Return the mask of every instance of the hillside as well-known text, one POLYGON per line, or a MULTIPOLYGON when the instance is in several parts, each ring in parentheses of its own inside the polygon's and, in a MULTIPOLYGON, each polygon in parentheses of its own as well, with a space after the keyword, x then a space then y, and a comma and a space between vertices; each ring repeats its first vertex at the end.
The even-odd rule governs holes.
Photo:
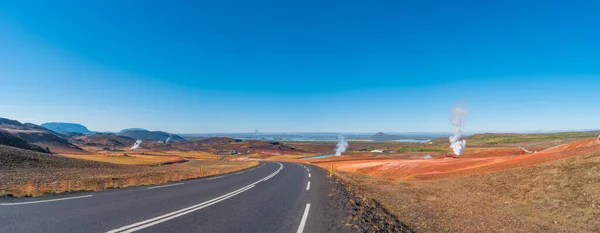
POLYGON ((236 151, 243 154, 262 152, 269 152, 276 153, 277 151, 284 152, 305 152, 302 150, 286 144, 274 141, 269 141, 249 140, 245 141, 226 137, 211 137, 203 140, 179 142, 170 144, 162 144, 154 145, 153 149, 163 150, 174 149, 185 151, 202 151, 215 153, 224 152, 236 151))
POLYGON ((105 163, 70 158, 57 155, 48 154, 35 152, 35 151, 21 149, 4 145, 0 145, 0 170, 12 169, 35 168, 97 168, 116 167, 116 165, 105 163))
POLYGON ((48 123, 44 123, 40 125, 52 131, 60 133, 74 133, 89 134, 93 134, 93 132, 88 130, 88 128, 80 124, 73 123, 56 122, 52 122, 48 123))
POLYGON ((1 130, 0 131, 0 145, 10 146, 13 147, 18 148, 35 151, 37 152, 48 153, 45 149, 35 145, 31 144, 24 140, 5 131, 1 130))
POLYGON ((131 147, 135 143, 135 139, 130 137, 117 135, 110 133, 97 133, 92 135, 84 135, 73 137, 73 141, 76 143, 91 146, 114 147, 124 147, 122 146, 131 147))
POLYGON ((128 137, 140 140, 149 141, 165 141, 169 138, 170 138, 169 142, 181 141, 185 141, 185 139, 180 136, 160 131, 151 131, 143 130, 134 129, 130 130, 126 130, 119 133, 119 135, 128 137))
MULTIPOLYGON (((523 146, 537 150, 541 150, 555 146, 597 136, 600 134, 600 131, 589 131, 587 132, 568 132, 550 133, 528 134, 504 133, 491 133, 475 134, 465 138, 467 142, 467 147, 477 146, 475 147, 506 146, 512 147, 523 146)), ((449 145, 448 138, 438 138, 431 141, 433 144, 439 146, 449 145)))
POLYGON ((55 132, 34 124, 28 123, 23 124, 17 121, 3 118, 0 118, 0 129, 5 131, 26 141, 31 144, 44 148, 48 147, 52 153, 86 153, 86 151, 72 144, 65 139, 64 136, 55 132))

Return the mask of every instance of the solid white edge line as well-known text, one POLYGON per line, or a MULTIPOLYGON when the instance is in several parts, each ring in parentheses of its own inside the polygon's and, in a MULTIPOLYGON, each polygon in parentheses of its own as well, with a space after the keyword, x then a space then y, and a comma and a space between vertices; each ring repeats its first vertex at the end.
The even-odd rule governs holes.
POLYGON ((241 174, 245 172, 243 171, 235 173, 236 174, 241 174))
POLYGON ((297 232, 298 233, 302 233, 304 229, 307 219, 309 211, 311 204, 309 204, 311 203, 307 204, 302 218, 298 229, 297 232))
POLYGON ((81 196, 64 198, 45 200, 34 201, 26 202, 7 203, 0 203, 0 205, 5 206, 17 205, 32 204, 39 203, 50 202, 66 200, 76 199, 90 197, 94 195, 84 195, 86 196, 81 196))
POLYGON ((216 177, 209 178, 206 180, 212 180, 222 178, 225 176, 220 176, 216 177))
POLYGON ((279 163, 280 167, 277 171, 266 177, 251 184, 237 190, 221 196, 199 204, 179 210, 170 213, 129 225, 116 229, 106 232, 108 233, 127 232, 131 232, 139 230, 169 220, 206 207, 212 205, 236 195, 252 188, 258 183, 267 180, 280 172, 283 168, 283 164, 279 163))
POLYGON ((170 184, 159 186, 149 187, 146 189, 152 190, 150 189, 155 189, 167 187, 179 185, 185 184, 183 183, 176 183, 174 184, 170 184))
POLYGON ((306 191, 307 189, 307 192, 310 188, 310 186, 311 182, 309 181, 307 185, 306 191))
POLYGON ((234 193, 231 193, 226 196, 223 196, 219 199, 201 206, 178 213, 167 216, 164 217, 151 222, 121 231, 119 232, 125 233, 129 233, 146 228, 178 217, 182 216, 218 203, 250 189, 255 186, 253 184, 252 186, 243 188, 243 189, 238 191, 234 193))

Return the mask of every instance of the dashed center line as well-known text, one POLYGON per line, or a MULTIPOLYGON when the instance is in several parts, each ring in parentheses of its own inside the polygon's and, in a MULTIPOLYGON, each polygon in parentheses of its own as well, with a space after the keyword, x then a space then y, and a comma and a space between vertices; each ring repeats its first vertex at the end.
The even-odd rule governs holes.
POLYGON ((309 180, 306 190, 308 191, 310 189, 310 185, 311 183, 309 180))
POLYGON ((311 204, 307 204, 302 218, 301 221, 301 222, 297 231, 297 233, 302 233, 304 229, 308 215, 311 204))
POLYGON ((310 178, 311 177, 311 173, 308 173, 308 177, 310 178))

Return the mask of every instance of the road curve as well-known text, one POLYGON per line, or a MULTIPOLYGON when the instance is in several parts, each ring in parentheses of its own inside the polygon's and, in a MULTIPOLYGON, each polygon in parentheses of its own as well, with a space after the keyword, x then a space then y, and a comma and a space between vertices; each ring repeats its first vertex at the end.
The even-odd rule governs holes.
POLYGON ((349 230, 343 224, 344 213, 330 196, 331 188, 325 172, 318 168, 307 165, 287 163, 264 162, 258 167, 240 172, 214 177, 184 181, 155 186, 136 187, 120 189, 23 199, 15 198, 5 198, 0 200, 0 232, 155 232, 341 232, 349 230))

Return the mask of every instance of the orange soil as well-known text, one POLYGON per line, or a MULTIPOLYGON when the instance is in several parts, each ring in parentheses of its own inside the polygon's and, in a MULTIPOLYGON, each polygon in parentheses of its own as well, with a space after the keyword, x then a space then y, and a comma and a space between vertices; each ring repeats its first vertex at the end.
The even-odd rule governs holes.
POLYGON ((353 156, 350 157, 346 156, 300 161, 298 162, 309 162, 314 164, 329 167, 332 163, 337 171, 341 171, 365 174, 375 176, 403 180, 427 180, 443 178, 453 176, 459 176, 504 170, 517 167, 528 166, 555 160, 584 154, 600 150, 600 141, 595 138, 586 140, 575 142, 554 147, 532 154, 520 155, 516 148, 471 148, 465 151, 463 155, 454 159, 445 159, 434 156, 435 159, 425 160, 386 158, 372 158, 365 155, 353 156))

